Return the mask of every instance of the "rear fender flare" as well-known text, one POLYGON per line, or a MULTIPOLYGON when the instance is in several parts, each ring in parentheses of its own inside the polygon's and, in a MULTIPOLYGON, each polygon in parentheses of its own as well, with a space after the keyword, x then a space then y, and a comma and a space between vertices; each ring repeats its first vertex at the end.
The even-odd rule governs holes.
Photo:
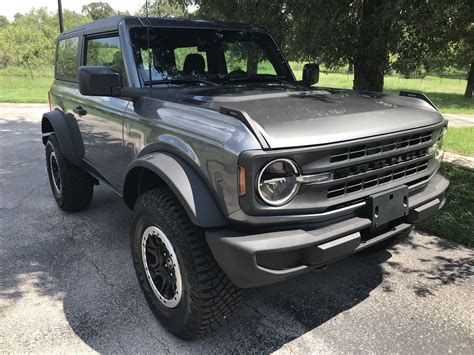
POLYGON ((81 165, 85 153, 82 137, 75 117, 71 114, 64 114, 60 109, 56 109, 43 115, 41 127, 43 136, 42 139, 45 145, 50 134, 56 134, 60 147, 64 155, 69 162, 75 165, 81 165))

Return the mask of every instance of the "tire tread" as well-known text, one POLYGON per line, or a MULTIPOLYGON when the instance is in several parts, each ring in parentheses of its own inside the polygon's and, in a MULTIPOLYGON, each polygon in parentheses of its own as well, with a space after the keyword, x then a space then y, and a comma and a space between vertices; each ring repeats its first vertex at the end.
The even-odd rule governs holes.
POLYGON ((52 185, 51 186, 54 195, 59 207, 65 211, 79 211, 85 209, 90 205, 93 195, 93 190, 94 182, 92 177, 85 171, 79 167, 73 165, 67 160, 63 154, 55 133, 48 137, 46 148, 46 162, 49 170, 48 142, 53 147, 60 170, 61 176, 61 188, 62 192, 61 196, 57 196, 52 185))
MULTIPOLYGON (((189 277, 188 281, 191 289, 191 295, 190 310, 187 323, 181 330, 172 332, 184 339, 193 339, 201 336, 209 331, 222 327, 232 315, 239 304, 241 295, 240 289, 235 286, 227 277, 216 262, 208 246, 201 228, 194 225, 190 220, 186 212, 172 191, 166 187, 161 187, 145 193, 139 197, 136 207, 137 211, 152 209, 170 224, 173 230, 178 231, 173 237, 179 247, 180 253, 184 260, 189 277)), ((154 296, 146 294, 148 301, 154 296)), ((133 261, 137 263, 138 259, 136 254, 133 261)))

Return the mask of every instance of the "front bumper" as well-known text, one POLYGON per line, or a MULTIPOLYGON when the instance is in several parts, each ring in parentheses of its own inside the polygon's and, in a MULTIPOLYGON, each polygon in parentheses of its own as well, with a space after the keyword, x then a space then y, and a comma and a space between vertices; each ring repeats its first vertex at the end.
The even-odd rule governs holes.
POLYGON ((281 227, 277 230, 265 231, 258 233, 251 233, 228 229, 210 230, 206 232, 206 237, 211 250, 219 265, 235 285, 242 288, 253 287, 274 283, 305 272, 311 269, 318 268, 352 254, 410 229, 412 224, 420 221, 436 213, 444 204, 449 181, 437 172, 426 186, 410 195, 409 200, 410 210, 408 216, 390 222, 382 228, 372 229, 372 221, 367 216, 367 212, 344 219, 333 219, 324 221, 315 225, 299 227, 281 227))

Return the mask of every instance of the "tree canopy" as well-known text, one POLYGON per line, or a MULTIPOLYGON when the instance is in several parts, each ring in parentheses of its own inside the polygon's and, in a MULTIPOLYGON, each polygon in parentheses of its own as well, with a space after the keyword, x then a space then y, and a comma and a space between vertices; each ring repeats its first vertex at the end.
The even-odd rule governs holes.
POLYGON ((113 16, 117 14, 114 10, 108 3, 100 1, 96 1, 98 2, 92 2, 82 7, 82 12, 85 16, 86 15, 93 19, 91 20, 96 20, 111 16, 113 16))
MULTIPOLYGON (((415 73, 423 74, 451 67, 469 71, 465 97, 471 97, 474 84, 474 0, 331 0, 149 0, 148 12, 149 16, 165 16, 182 17, 195 16, 210 19, 251 23, 269 29, 290 60, 301 61, 316 61, 327 68, 354 67, 354 89, 382 91, 385 73, 395 70, 405 76, 415 73), (189 5, 198 6, 198 11, 189 14, 189 5)), ((48 13, 43 7, 24 14, 16 14, 12 22, 0 15, 0 67, 11 65, 31 66, 44 64, 51 65, 53 60, 54 43, 58 33, 57 13, 48 13)), ((120 13, 112 8, 107 2, 95 1, 83 6, 82 14, 64 10, 65 28, 120 13)), ((136 15, 146 16, 145 4, 136 15)))
MULTIPOLYGON (((16 16, 14 20, 7 25, 0 28, 0 67, 5 67, 11 65, 28 67, 32 73, 31 66, 46 65, 52 65, 55 48, 55 40, 58 35, 58 24, 57 15, 49 13, 45 8, 33 9, 28 13, 16 16)), ((83 15, 67 10, 63 12, 65 27, 70 28, 92 20, 88 15, 83 15)))
POLYGON ((188 14, 185 4, 181 2, 174 0, 156 0, 152 1, 150 0, 148 4, 148 10, 145 4, 139 9, 137 15, 142 16, 146 16, 148 11, 148 16, 165 17, 186 17, 188 14))
POLYGON ((383 90, 383 77, 388 71, 394 69, 404 74, 420 71, 426 72, 451 66, 463 68, 472 67, 473 55, 473 12, 474 2, 470 0, 427 0, 423 1, 403 0, 273 0, 180 0, 183 4, 200 6, 197 16, 215 19, 248 22, 265 27, 271 31, 291 59, 316 61, 328 67, 340 67, 351 63, 354 67, 354 88, 358 89, 379 91, 383 90))

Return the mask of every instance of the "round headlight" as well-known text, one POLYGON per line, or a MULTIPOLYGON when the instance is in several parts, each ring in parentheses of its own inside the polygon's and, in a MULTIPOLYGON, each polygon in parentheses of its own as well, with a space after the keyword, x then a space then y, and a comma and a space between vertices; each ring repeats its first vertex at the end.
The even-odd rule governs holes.
POLYGON ((436 160, 441 161, 444 155, 444 137, 447 130, 445 126, 439 134, 436 143, 432 146, 430 150, 434 153, 434 156, 436 160))
POLYGON ((281 206, 291 201, 297 193, 299 189, 299 184, 297 180, 299 173, 296 163, 288 159, 278 159, 270 162, 262 169, 258 177, 257 186, 259 196, 264 202, 272 206, 281 206))

